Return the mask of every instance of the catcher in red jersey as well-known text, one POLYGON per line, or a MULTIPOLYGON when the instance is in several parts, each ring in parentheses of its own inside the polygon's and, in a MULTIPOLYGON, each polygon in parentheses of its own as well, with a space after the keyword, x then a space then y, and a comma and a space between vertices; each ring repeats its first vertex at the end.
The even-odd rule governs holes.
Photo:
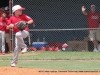
POLYGON ((24 8, 19 5, 16 5, 12 7, 12 11, 14 15, 12 17, 11 16, 7 25, 7 29, 13 28, 14 29, 15 37, 15 43, 14 56, 12 61, 11 64, 12 67, 15 67, 18 61, 18 55, 21 49, 22 49, 22 53, 25 53, 27 50, 27 46, 24 42, 23 38, 26 38, 29 34, 28 30, 29 30, 28 26, 25 26, 27 27, 23 30, 18 29, 18 27, 16 27, 16 23, 20 22, 21 21, 25 21, 27 25, 32 24, 34 22, 32 18, 31 18, 25 14, 22 14, 22 11, 26 9, 24 8))

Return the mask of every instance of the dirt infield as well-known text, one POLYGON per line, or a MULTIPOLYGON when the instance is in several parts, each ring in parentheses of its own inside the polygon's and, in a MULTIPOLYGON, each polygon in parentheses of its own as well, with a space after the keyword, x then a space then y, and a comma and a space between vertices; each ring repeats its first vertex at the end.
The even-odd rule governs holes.
POLYGON ((83 71, 79 72, 75 71, 76 72, 72 71, 74 72, 70 71, 57 71, 44 69, 40 69, 32 68, 34 69, 30 68, 25 68, 11 67, 0 67, 0 75, 100 75, 100 72, 87 72, 89 71, 85 72, 81 72, 83 71))

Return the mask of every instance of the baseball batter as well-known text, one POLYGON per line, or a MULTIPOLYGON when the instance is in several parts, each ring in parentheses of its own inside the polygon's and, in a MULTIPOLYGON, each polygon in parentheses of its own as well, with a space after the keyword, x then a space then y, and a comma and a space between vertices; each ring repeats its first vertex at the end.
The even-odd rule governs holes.
POLYGON ((26 21, 27 24, 32 24, 34 22, 32 18, 31 18, 25 14, 22 14, 22 11, 26 9, 24 8, 19 5, 16 5, 12 7, 13 16, 12 17, 11 16, 7 25, 7 29, 13 28, 14 29, 15 37, 15 44, 14 55, 13 59, 11 63, 11 67, 15 67, 18 62, 18 55, 21 49, 22 49, 22 53, 25 53, 27 50, 27 46, 24 42, 23 38, 26 38, 29 34, 28 29, 29 31, 28 26, 22 31, 20 30, 15 26, 17 22, 22 21, 26 21))

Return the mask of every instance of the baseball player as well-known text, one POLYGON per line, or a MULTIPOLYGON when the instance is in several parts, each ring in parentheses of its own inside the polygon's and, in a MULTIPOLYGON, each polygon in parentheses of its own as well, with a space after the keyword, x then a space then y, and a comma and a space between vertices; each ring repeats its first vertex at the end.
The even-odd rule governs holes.
POLYGON ((3 51, 1 51, 4 56, 5 53, 5 34, 6 26, 8 19, 7 20, 6 15, 7 14, 3 13, 0 18, 0 35, 2 39, 2 45, 1 50, 3 51))
POLYGON ((7 29, 12 28, 14 29, 15 37, 15 44, 14 55, 13 59, 11 63, 11 67, 15 67, 18 61, 18 55, 21 49, 22 49, 22 53, 25 53, 27 50, 27 46, 24 42, 23 38, 26 38, 29 34, 28 29, 29 31, 28 26, 23 30, 22 31, 20 30, 16 27, 16 23, 20 21, 26 21, 26 24, 32 24, 34 22, 32 18, 31 18, 25 14, 22 14, 22 11, 26 9, 24 8, 19 5, 16 5, 12 7, 13 16, 12 17, 11 16, 7 25, 7 29))
MULTIPOLYGON (((6 43, 8 44, 9 52, 9 53, 13 52, 10 50, 12 50, 10 44, 11 46, 10 37, 10 31, 11 30, 7 29, 5 31, 6 43)), ((6 16, 9 20, 10 17, 9 10, 9 7, 7 5, 4 9, 6 16)))
POLYGON ((9 18, 10 18, 9 7, 7 5, 4 9, 5 14, 6 12, 6 17, 9 18))

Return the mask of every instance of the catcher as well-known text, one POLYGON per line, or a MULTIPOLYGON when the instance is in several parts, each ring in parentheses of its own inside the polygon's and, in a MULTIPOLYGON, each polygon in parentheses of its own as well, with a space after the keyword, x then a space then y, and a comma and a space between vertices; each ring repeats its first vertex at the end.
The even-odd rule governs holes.
POLYGON ((12 11, 14 15, 12 17, 11 16, 7 25, 7 29, 13 28, 14 29, 15 37, 15 44, 14 55, 13 59, 11 63, 11 67, 15 67, 18 61, 18 55, 21 49, 22 49, 22 53, 25 53, 27 50, 27 46, 24 42, 23 38, 26 38, 29 34, 28 30, 28 26, 26 25, 31 24, 34 22, 32 18, 31 18, 25 14, 22 14, 22 11, 26 9, 24 7, 23 9, 20 5, 16 5, 12 7, 12 11))

